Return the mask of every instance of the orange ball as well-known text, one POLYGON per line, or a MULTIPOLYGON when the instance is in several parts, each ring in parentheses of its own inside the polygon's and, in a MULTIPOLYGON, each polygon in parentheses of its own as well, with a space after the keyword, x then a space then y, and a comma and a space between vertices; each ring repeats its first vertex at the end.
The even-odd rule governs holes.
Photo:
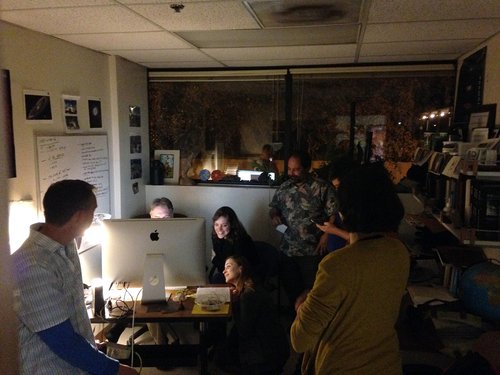
POLYGON ((211 174, 211 177, 213 181, 217 181, 221 180, 224 176, 224 173, 222 171, 218 170, 213 170, 211 174))

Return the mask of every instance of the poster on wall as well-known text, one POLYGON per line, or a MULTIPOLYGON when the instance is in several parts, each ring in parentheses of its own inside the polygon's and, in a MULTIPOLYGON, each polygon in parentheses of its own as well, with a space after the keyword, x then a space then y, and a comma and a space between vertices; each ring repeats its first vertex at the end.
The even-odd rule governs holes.
POLYGON ((142 151, 142 149, 141 136, 136 134, 131 134, 130 137, 130 153, 132 154, 139 153, 139 155, 142 151))
POLYGON ((7 177, 10 178, 16 177, 15 149, 14 143, 13 132, 12 109, 12 104, 10 90, 10 74, 9 70, 0 69, 0 128, 3 146, 5 150, 6 162, 5 160, 6 166, 7 177))
POLYGON ((80 125, 78 119, 78 102, 80 98, 78 96, 62 95, 63 114, 63 118, 67 134, 68 133, 77 132, 81 131, 80 125))
POLYGON ((140 127, 141 125, 141 110, 139 106, 129 106, 129 123, 130 127, 140 127))
POLYGON ((24 97, 25 115, 26 122, 31 123, 53 123, 52 115, 50 97, 50 93, 46 91, 34 90, 23 90, 24 97))
POLYGON ((102 127, 101 103, 100 98, 90 98, 88 99, 88 103, 89 123, 90 129, 101 129, 102 127))
POLYGON ((142 161, 139 157, 139 159, 131 159, 130 161, 131 175, 131 179, 137 179, 142 178, 142 161))

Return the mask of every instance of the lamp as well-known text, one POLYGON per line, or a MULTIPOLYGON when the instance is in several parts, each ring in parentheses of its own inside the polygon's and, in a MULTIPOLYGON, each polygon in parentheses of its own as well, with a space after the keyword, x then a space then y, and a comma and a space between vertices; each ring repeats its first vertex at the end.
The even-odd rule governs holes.
POLYGON ((102 225, 101 225, 103 220, 110 219, 111 215, 107 213, 95 213, 92 224, 86 230, 83 235, 79 244, 78 249, 79 255, 85 252, 93 247, 101 244, 104 235, 102 225))
POLYGON ((38 221, 37 210, 35 209, 33 200, 18 200, 18 201, 9 201, 9 236, 10 254, 14 253, 22 244, 29 235, 30 225, 38 221))

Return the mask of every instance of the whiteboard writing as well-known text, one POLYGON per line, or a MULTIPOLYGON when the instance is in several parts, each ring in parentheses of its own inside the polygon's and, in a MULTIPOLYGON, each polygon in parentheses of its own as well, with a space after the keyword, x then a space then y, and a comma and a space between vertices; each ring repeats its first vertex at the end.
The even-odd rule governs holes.
POLYGON ((97 207, 96 212, 105 213, 110 213, 109 165, 107 135, 80 135, 78 136, 37 136, 37 152, 38 178, 40 197, 40 207, 44 195, 50 185, 55 182, 65 179, 81 179, 93 185, 96 189, 97 207))

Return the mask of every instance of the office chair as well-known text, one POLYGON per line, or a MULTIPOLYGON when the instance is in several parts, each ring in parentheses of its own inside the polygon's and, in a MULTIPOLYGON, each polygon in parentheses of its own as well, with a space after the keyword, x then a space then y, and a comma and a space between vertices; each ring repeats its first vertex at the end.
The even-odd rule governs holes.
POLYGON ((259 261, 259 266, 255 271, 255 273, 257 280, 262 282, 263 286, 270 292, 277 290, 277 300, 278 310, 280 307, 280 288, 281 288, 279 275, 280 263, 280 255, 276 247, 264 241, 254 241, 255 249, 258 255, 259 261), (276 284, 273 282, 276 281, 276 284))

